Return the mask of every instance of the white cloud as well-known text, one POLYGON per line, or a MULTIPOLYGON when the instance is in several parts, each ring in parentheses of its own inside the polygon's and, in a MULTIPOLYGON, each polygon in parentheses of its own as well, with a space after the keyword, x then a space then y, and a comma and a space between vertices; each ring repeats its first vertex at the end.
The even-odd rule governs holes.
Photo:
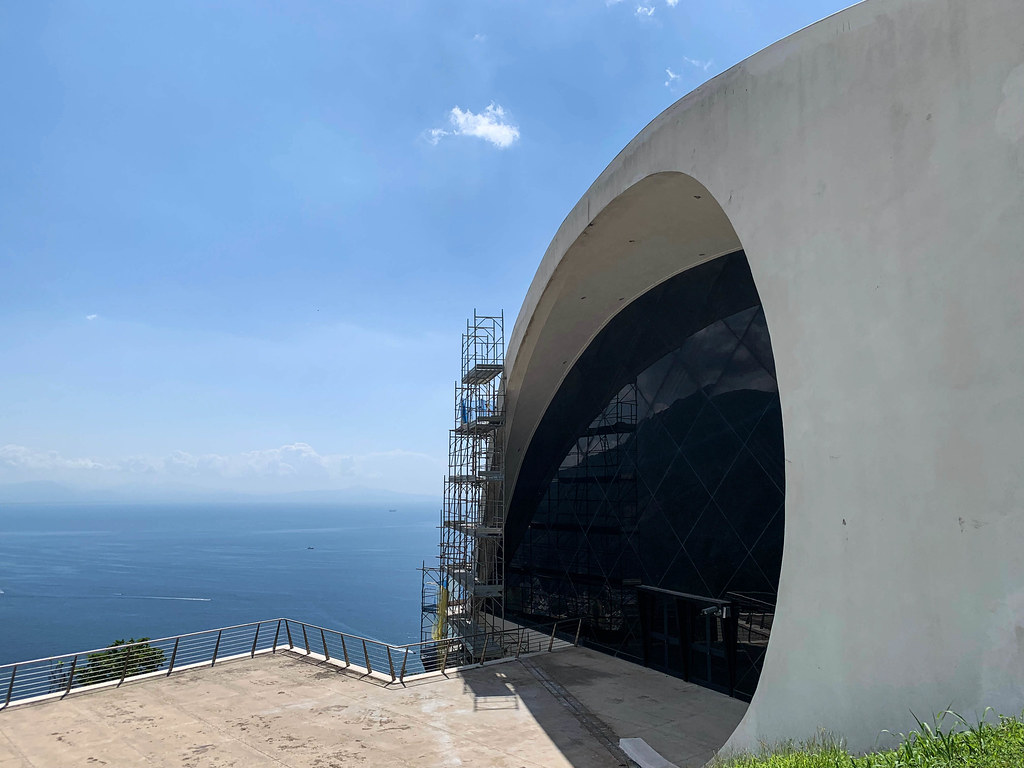
POLYGON ((702 70, 702 71, 707 72, 713 64, 713 60, 709 60, 703 61, 683 56, 683 61, 692 66, 702 70))
POLYGON ((500 148, 507 148, 519 139, 520 134, 518 126, 506 121, 505 110, 493 102, 480 114, 468 110, 463 110, 458 106, 453 107, 449 113, 450 129, 436 128, 429 131, 429 141, 435 145, 445 136, 471 136, 483 139, 500 148))
POLYGON ((94 320, 98 318, 98 314, 88 314, 90 315, 86 315, 86 319, 90 321, 94 320))
POLYGON ((302 490, 330 490, 362 485, 407 492, 431 493, 439 488, 437 479, 443 471, 442 459, 422 453, 400 449, 359 454, 321 454, 306 442, 296 442, 275 448, 259 449, 232 454, 196 454, 180 451, 157 457, 137 456, 115 459, 68 458, 55 451, 42 451, 14 444, 0 446, 0 482, 50 481, 88 488, 112 487, 121 484, 141 484, 153 486, 170 483, 208 489, 248 492, 282 492, 302 490))
MULTIPOLYGON (((640 18, 649 18, 653 16, 656 10, 656 6, 652 0, 650 3, 641 3, 635 8, 634 15, 640 18)), ((621 4, 624 0, 605 0, 605 6, 610 7, 621 4)), ((673 8, 678 5, 679 0, 666 0, 666 7, 673 8)))
MULTIPOLYGON (((667 76, 664 85, 671 90, 675 90, 679 86, 683 84, 683 74, 675 72, 670 68, 666 68, 665 71, 667 76)), ((684 56, 681 58, 687 66, 698 69, 703 73, 707 73, 713 65, 713 60, 708 60, 704 61, 684 56)))
POLYGON ((480 33, 475 33, 472 39, 475 42, 479 42, 481 43, 487 41, 487 35, 480 33))
POLYGON ((84 458, 65 458, 55 451, 39 451, 23 446, 9 444, 0 447, 0 470, 10 470, 31 472, 57 470, 105 470, 111 468, 102 462, 84 458))
POLYGON ((193 454, 183 451, 176 451, 166 456, 153 459, 138 457, 119 463, 122 469, 131 472, 155 473, 180 479, 189 478, 197 480, 254 480, 287 479, 334 485, 340 481, 353 480, 355 457, 342 454, 320 454, 307 443, 297 442, 274 448, 253 450, 235 454, 193 454))

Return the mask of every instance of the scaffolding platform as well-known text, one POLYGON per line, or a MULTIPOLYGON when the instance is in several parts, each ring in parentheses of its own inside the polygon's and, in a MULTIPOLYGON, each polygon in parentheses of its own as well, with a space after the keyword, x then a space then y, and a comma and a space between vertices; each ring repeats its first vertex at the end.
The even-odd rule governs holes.
POLYGON ((485 597, 497 597, 500 593, 502 589, 502 585, 498 584, 483 584, 473 579, 471 574, 467 571, 453 571, 452 575, 458 581, 459 585, 478 598, 485 597))
POLYGON ((503 479, 503 472, 499 471, 486 471, 476 474, 454 475, 449 476, 449 482, 456 483, 472 483, 501 482, 503 479))
POLYGON ((479 385, 484 384, 501 374, 503 369, 503 365, 495 363, 477 363, 468 371, 463 375, 462 382, 465 385, 479 385))
POLYGON ((503 528, 499 526, 485 526, 477 524, 465 523, 453 521, 448 521, 446 525, 463 533, 480 538, 495 538, 503 535, 503 528))
POLYGON ((503 424, 503 417, 495 415, 489 415, 479 417, 459 424, 456 428, 456 432, 463 434, 467 434, 480 435, 495 431, 503 424))

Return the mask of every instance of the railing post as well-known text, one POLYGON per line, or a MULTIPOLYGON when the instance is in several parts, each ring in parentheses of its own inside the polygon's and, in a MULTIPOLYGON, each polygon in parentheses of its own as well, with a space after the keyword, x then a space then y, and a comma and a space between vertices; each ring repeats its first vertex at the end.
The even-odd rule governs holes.
POLYGON ((276 653, 276 649, 278 642, 279 635, 281 626, 281 621, 279 618, 272 647, 272 653, 276 653))
POLYGON ((556 635, 557 627, 559 622, 556 621, 553 626, 550 642, 549 643, 548 652, 551 652, 553 648, 553 643, 556 635))
POLYGON ((68 678, 68 682, 63 695, 62 698, 68 694, 72 688, 75 671, 76 669, 78 656, 76 655, 73 660, 68 678))
POLYGON ((211 666, 214 666, 218 655, 219 650, 219 646, 221 642, 221 638, 223 630, 219 630, 213 653, 213 657, 211 662, 211 666))
POLYGON ((367 648, 365 638, 362 643, 366 665, 367 672, 370 673, 373 671, 370 662, 367 648))
POLYGON ((130 660, 132 648, 130 647, 126 649, 125 660, 122 671, 121 677, 118 683, 118 687, 122 684, 126 676, 130 660))
POLYGON ((326 662, 330 660, 330 657, 327 644, 325 635, 323 630, 321 627, 320 631, 323 647, 326 662))
POLYGON ((580 618, 578 622, 577 632, 575 638, 574 647, 579 647, 579 640, 581 632, 582 626, 582 618, 580 618))
POLYGON ((444 674, 446 666, 448 651, 448 644, 449 643, 445 642, 442 653, 441 662, 441 666, 440 670, 442 674, 444 674))
POLYGON ((515 659, 518 660, 521 652, 524 628, 520 627, 518 631, 518 636, 517 643, 515 659))
POLYGON ((399 682, 404 682, 404 677, 406 670, 407 662, 409 654, 409 649, 410 648, 406 647, 402 665, 399 677, 399 682))
POLYGON ((306 627, 304 622, 301 624, 305 647, 307 655, 311 654, 310 653, 310 649, 306 627))
POLYGON ((251 658, 254 658, 255 652, 257 645, 259 635, 262 622, 259 622, 257 625, 251 650, 251 658))
POLYGON ((284 623, 288 640, 289 649, 294 649, 294 646, 290 629, 289 619, 284 619, 284 623))
POLYGON ((390 675, 393 683, 396 679, 390 646, 385 646, 387 654, 390 675))
POLYGON ((479 664, 482 665, 486 656, 486 652, 488 647, 489 639, 489 635, 485 635, 485 640, 481 654, 479 664))
POLYGON ((14 665, 11 670, 11 675, 5 698, 4 709, 8 706, 12 696, 17 669, 17 665, 14 665))
POLYGON ((180 640, 179 636, 175 641, 167 673, 168 677, 170 675, 173 669, 176 658, 177 653, 180 640))
POLYGON ((347 651, 347 647, 344 634, 341 634, 341 638, 344 660, 346 667, 351 666, 349 659, 349 656, 347 651))

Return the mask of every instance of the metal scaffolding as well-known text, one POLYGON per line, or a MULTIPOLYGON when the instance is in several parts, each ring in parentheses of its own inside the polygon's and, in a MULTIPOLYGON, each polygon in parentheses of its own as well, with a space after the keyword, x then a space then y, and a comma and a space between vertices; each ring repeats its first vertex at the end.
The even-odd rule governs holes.
POLYGON ((504 343, 503 316, 480 316, 475 311, 462 338, 461 376, 455 387, 455 423, 449 434, 449 472, 444 484, 444 499, 441 514, 438 566, 423 569, 421 630, 424 640, 435 640, 503 629, 504 612, 504 534, 505 512, 503 461, 504 385, 504 343))

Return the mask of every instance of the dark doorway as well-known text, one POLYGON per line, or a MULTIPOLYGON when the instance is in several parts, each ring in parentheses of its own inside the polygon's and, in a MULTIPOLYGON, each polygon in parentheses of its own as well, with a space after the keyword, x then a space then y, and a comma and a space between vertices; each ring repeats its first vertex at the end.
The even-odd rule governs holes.
POLYGON ((730 695, 743 697, 736 689, 737 670, 736 641, 736 613, 729 601, 648 587, 639 587, 643 626, 645 665, 730 695))

